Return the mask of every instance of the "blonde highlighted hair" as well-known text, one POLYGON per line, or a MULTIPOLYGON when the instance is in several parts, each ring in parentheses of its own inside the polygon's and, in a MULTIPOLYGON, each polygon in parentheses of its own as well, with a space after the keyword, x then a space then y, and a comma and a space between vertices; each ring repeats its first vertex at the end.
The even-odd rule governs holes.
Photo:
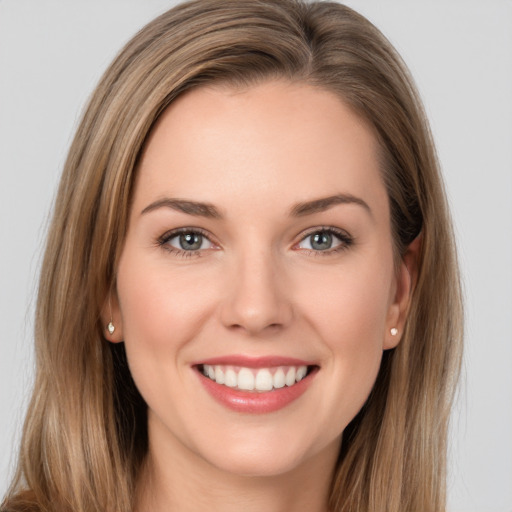
POLYGON ((380 144, 382 174, 389 195, 396 254, 398 259, 415 237, 421 236, 419 273, 403 338, 397 348, 385 352, 375 387, 363 409, 344 431, 342 448, 331 486, 330 507, 335 512, 439 512, 445 509, 446 445, 449 414, 460 364, 462 332, 462 309, 457 262, 449 214, 431 135, 414 86, 401 59, 383 35, 366 19, 340 3, 288 0, 196 0, 176 6, 147 25, 124 48, 104 75, 93 95, 70 148, 58 192, 42 270, 38 296, 35 333, 37 371, 33 395, 25 422, 17 472, 1 508, 5 512, 33 511, 128 512, 133 509, 137 479, 147 451, 146 407, 130 376, 122 345, 107 344, 99 316, 106 297, 115 284, 116 265, 123 246, 139 155, 150 130, 166 107, 184 91, 218 82, 244 86, 276 78, 306 83, 335 93, 372 125, 380 144))

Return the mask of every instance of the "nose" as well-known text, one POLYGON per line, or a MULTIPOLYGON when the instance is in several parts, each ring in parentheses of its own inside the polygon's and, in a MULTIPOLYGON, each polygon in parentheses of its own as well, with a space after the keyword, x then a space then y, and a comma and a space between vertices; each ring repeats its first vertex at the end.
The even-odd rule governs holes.
POLYGON ((283 271, 279 269, 275 260, 270 253, 260 252, 240 257, 232 267, 232 271, 227 273, 226 277, 228 281, 227 288, 230 292, 226 295, 221 308, 221 321, 227 328, 243 330, 249 334, 254 335, 273 330, 278 330, 285 327, 291 322, 293 315, 292 303, 289 296, 289 291, 283 271))

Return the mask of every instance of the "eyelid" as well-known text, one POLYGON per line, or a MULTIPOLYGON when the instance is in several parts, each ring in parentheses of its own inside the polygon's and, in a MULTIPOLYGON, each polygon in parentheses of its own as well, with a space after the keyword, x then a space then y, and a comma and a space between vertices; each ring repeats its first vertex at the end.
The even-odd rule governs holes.
POLYGON ((170 239, 178 235, 185 233, 194 233, 199 234, 205 237, 213 243, 211 236, 208 232, 201 228, 197 227, 189 226, 184 227, 176 228, 166 231, 165 233, 158 237, 157 241, 160 243, 165 243, 170 239))
MULTIPOLYGON (((211 234, 202 228, 190 226, 170 229, 158 238, 155 242, 158 246, 169 252, 183 257, 200 256, 206 251, 213 249, 218 249, 219 245, 211 234), (211 243, 213 247, 208 249, 188 250, 183 250, 175 247, 168 244, 169 240, 184 233, 193 233, 201 235, 211 243)), ((299 240, 291 248, 316 255, 329 255, 349 248, 354 242, 354 237, 345 230, 331 226, 317 226, 308 229, 302 232, 299 240), (326 232, 331 234, 341 242, 333 248, 323 250, 319 250, 303 248, 298 247, 301 242, 313 235, 322 232, 326 232)))
POLYGON ((200 256, 202 253, 211 249, 185 250, 172 246, 167 242, 183 233, 191 233, 198 234, 204 237, 213 245, 212 249, 218 249, 218 245, 213 238, 212 235, 205 230, 198 227, 188 226, 179 228, 172 229, 164 233, 164 234, 157 238, 156 243, 158 246, 171 253, 176 255, 185 257, 200 256))
POLYGON ((334 253, 340 250, 348 249, 354 242, 354 237, 345 230, 331 226, 316 226, 318 227, 310 228, 302 233, 299 241, 294 244, 293 248, 299 250, 306 252, 313 253, 316 255, 326 255, 334 253), (298 247, 300 243, 307 239, 309 237, 317 233, 321 233, 322 232, 326 232, 331 234, 337 238, 341 243, 330 249, 322 250, 306 249, 298 247))

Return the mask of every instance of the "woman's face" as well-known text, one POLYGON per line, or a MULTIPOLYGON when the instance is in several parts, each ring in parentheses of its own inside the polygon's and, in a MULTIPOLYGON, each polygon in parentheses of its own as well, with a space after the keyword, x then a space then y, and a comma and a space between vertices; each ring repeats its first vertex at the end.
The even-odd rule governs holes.
POLYGON ((149 138, 139 166, 127 236, 117 272, 117 299, 113 301, 114 341, 124 340, 132 376, 148 406, 150 445, 153 456, 166 460, 198 461, 223 470, 244 475, 278 475, 318 459, 335 460, 343 430, 361 408, 375 381, 383 350, 398 343, 408 292, 408 275, 403 266, 398 273, 394 267, 388 198, 379 171, 376 141, 369 126, 329 92, 302 84, 274 81, 244 89, 222 87, 199 88, 182 96, 165 111, 149 138), (392 327, 398 327, 399 335, 391 336, 392 327))

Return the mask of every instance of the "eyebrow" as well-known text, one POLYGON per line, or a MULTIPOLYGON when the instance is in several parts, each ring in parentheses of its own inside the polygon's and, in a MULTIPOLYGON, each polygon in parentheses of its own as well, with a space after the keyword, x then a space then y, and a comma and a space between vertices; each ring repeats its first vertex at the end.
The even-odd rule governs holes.
POLYGON ((372 211, 368 204, 361 198, 348 194, 339 194, 331 196, 317 199, 311 201, 298 203, 290 210, 290 215, 299 217, 321 212, 325 211, 334 206, 340 204, 354 204, 362 207, 373 217, 372 211))
POLYGON ((143 209, 140 215, 142 215, 160 208, 165 207, 191 215, 217 219, 221 219, 222 215, 216 207, 208 203, 204 203, 181 199, 173 198, 163 198, 152 203, 143 209))
MULTIPOLYGON (((368 204, 362 199, 350 194, 338 194, 331 196, 298 203, 291 208, 290 212, 290 216, 299 217, 305 216, 325 211, 334 206, 341 204, 353 204, 361 206, 372 216, 372 211, 368 204)), ((176 198, 162 198, 152 203, 144 208, 141 213, 142 215, 163 207, 169 208, 190 215, 214 219, 221 219, 224 217, 217 208, 211 204, 176 198)))

